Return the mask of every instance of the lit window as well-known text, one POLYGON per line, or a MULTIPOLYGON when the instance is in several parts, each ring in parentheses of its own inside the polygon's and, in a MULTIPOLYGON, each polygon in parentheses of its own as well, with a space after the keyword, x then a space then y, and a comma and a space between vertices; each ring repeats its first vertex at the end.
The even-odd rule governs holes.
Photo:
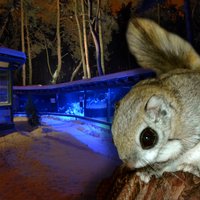
POLYGON ((9 71, 6 71, 0 70, 0 105, 5 105, 10 104, 10 80, 9 71))

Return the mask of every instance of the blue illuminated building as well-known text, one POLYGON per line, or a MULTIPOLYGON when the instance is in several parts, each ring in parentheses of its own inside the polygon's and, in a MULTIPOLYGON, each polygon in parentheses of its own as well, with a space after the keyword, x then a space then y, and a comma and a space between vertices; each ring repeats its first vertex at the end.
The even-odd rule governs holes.
POLYGON ((14 70, 20 67, 25 63, 26 57, 24 53, 22 52, 6 48, 0 47, 0 130, 7 129, 13 127, 13 123, 12 100, 12 70, 14 70))
POLYGON ((135 84, 141 80, 155 76, 155 74, 150 70, 138 69, 133 70, 111 74, 99 77, 66 83, 59 84, 55 85, 41 86, 30 86, 22 87, 20 86, 14 87, 14 113, 25 113, 25 109, 28 99, 31 98, 33 102, 39 113, 44 114, 52 114, 90 118, 107 122, 112 122, 113 115, 114 113, 115 103, 119 101, 135 84))

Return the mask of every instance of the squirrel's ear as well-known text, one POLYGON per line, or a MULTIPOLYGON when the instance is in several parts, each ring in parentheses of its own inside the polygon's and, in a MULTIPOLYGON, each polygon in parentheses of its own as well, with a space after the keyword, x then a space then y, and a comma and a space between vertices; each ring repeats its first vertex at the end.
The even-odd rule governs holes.
POLYGON ((200 69, 200 57, 189 43, 178 36, 172 33, 167 31, 151 20, 139 18, 137 18, 130 21, 128 25, 126 36, 127 36, 127 40, 130 51, 136 58, 138 62, 142 67, 154 69, 158 73, 156 74, 161 74, 178 68, 185 69, 200 69))
POLYGON ((168 110, 168 106, 166 100, 161 96, 157 96, 155 95, 151 97, 150 98, 147 102, 145 107, 145 111, 146 115, 151 121, 156 122, 160 120, 164 119, 165 116, 167 116, 169 111, 168 110))

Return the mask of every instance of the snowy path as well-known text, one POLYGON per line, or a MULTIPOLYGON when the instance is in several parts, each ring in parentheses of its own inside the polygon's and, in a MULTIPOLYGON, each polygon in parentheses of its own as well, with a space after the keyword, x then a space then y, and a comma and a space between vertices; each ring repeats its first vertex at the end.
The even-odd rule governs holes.
POLYGON ((15 120, 17 131, 5 136, 0 137, 0 195, 0 199, 5 200, 20 200, 24 199, 31 200, 80 200, 93 200, 95 195, 96 188, 101 180, 111 175, 115 167, 119 164, 119 160, 114 156, 112 143, 110 133, 100 127, 80 121, 75 122, 58 120, 47 118, 43 118, 44 125, 36 129, 33 129, 27 125, 25 118, 16 117, 15 120))

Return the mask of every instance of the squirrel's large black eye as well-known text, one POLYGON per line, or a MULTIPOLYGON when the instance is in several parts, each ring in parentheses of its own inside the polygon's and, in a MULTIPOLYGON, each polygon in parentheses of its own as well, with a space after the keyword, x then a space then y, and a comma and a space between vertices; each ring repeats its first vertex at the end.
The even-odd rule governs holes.
POLYGON ((152 129, 150 127, 146 127, 148 128, 145 128, 142 132, 140 136, 140 142, 143 149, 148 149, 152 148, 157 144, 158 140, 158 136, 156 132, 152 129))

